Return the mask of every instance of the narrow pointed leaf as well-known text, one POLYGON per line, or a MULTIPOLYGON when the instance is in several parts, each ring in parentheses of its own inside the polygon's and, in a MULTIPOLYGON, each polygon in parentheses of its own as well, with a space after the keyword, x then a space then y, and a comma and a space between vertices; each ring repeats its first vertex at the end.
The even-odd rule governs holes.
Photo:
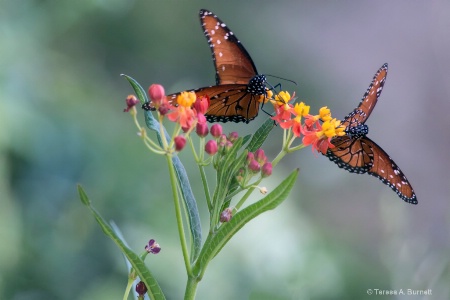
POLYGON ((294 171, 276 188, 272 192, 262 199, 255 203, 250 205, 239 212, 227 223, 223 224, 214 236, 209 236, 194 267, 194 273, 199 274, 204 270, 209 262, 224 246, 238 230, 242 228, 245 224, 265 211, 273 209, 283 202, 286 199, 294 185, 298 174, 298 169, 294 171))
POLYGON ((141 258, 128 247, 125 242, 120 239, 120 238, 113 229, 102 217, 95 209, 91 204, 86 194, 80 185, 78 185, 78 190, 82 203, 86 205, 93 215, 100 226, 102 230, 119 248, 133 267, 136 272, 140 278, 145 284, 148 290, 147 293, 152 300, 161 300, 166 299, 158 283, 151 273, 147 268, 141 258))
POLYGON ((253 152, 260 148, 266 139, 273 128, 274 126, 274 121, 270 118, 268 119, 267 119, 255 133, 252 138, 250 142, 246 148, 247 148, 249 152, 253 152))
MULTIPOLYGON (((181 191, 182 196, 188 212, 188 216, 189 226, 193 241, 191 259, 193 262, 197 257, 201 248, 202 238, 202 234, 200 218, 196 201, 189 182, 186 170, 180 160, 177 156, 173 156, 172 159, 181 191)), ((158 121, 154 118, 152 113, 146 110, 145 115, 145 120, 148 128, 155 132, 161 145, 160 125, 158 121)), ((123 75, 130 83, 135 91, 136 95, 140 98, 141 102, 149 102, 146 92, 138 82, 131 77, 126 75, 123 75)), ((164 129, 165 138, 169 141, 170 137, 166 130, 164 129)))
POLYGON ((142 104, 146 103, 144 102, 149 102, 146 91, 142 88, 142 87, 136 80, 129 76, 124 74, 121 74, 121 76, 124 76, 132 86, 137 96, 141 103, 142 104))

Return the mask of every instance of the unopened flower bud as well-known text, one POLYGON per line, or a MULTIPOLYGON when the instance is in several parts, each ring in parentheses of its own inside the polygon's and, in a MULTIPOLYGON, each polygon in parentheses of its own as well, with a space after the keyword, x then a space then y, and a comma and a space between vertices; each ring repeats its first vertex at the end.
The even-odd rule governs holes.
POLYGON ((148 92, 150 97, 152 101, 155 105, 159 104, 165 96, 165 91, 163 86, 159 84, 153 84, 149 87, 148 92))
POLYGON ((260 170, 260 165, 256 160, 252 160, 248 165, 249 170, 250 170, 255 173, 259 172, 260 170))
POLYGON ((209 134, 207 133, 209 132, 207 123, 197 123, 196 128, 196 132, 200 137, 204 137, 209 134))
POLYGON ((209 154, 210 155, 212 155, 216 154, 218 150, 218 146, 216 141, 214 140, 209 140, 205 145, 205 152, 209 154))
POLYGON ((174 138, 175 150, 179 152, 180 151, 183 149, 186 143, 186 138, 184 136, 180 135, 174 138))
POLYGON ((136 288, 135 288, 137 293, 138 293, 139 296, 143 296, 147 292, 147 288, 143 281, 140 281, 137 285, 136 283, 136 288))
POLYGON ((220 215, 220 222, 225 223, 225 222, 229 222, 231 220, 232 216, 232 209, 230 208, 226 208, 220 215))
POLYGON ((127 112, 133 107, 137 104, 139 103, 139 101, 136 96, 132 95, 128 95, 130 96, 127 96, 126 101, 127 108, 124 109, 124 112, 127 112))
POLYGON ((271 175, 272 173, 272 163, 268 162, 267 162, 262 166, 261 170, 262 174, 262 177, 267 177, 271 175))
POLYGON ((267 161, 267 157, 266 157, 263 149, 260 148, 256 150, 254 154, 255 155, 255 159, 257 160, 260 165, 262 165, 267 161))
POLYGON ((228 140, 232 143, 236 140, 237 140, 239 136, 237 132, 231 132, 228 137, 228 140))
POLYGON ((211 127, 210 131, 212 136, 216 138, 220 137, 222 134, 222 126, 219 124, 213 124, 211 127))

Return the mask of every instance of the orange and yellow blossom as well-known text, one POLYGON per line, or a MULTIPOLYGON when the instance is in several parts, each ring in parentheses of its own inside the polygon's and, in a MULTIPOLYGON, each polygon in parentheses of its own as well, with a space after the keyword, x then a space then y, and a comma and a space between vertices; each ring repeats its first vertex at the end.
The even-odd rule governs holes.
POLYGON ((315 127, 306 125, 301 128, 301 131, 304 136, 302 141, 304 145, 312 145, 312 149, 322 153, 322 154, 326 154, 328 148, 334 148, 334 146, 331 142, 331 139, 336 136, 340 136, 345 135, 344 128, 340 126, 341 122, 335 119, 330 119, 320 124, 319 122, 315 122, 315 127))
POLYGON ((178 106, 172 108, 173 111, 167 114, 168 119, 173 122, 178 122, 184 130, 187 130, 193 126, 196 118, 196 113, 191 107, 196 100, 196 94, 193 92, 182 92, 177 96, 177 100, 178 106))
POLYGON ((280 127, 284 129, 288 129, 293 125, 291 121, 291 116, 293 105, 288 103, 296 96, 294 91, 292 98, 289 92, 282 91, 276 95, 274 99, 270 101, 274 107, 276 115, 272 119, 278 123, 279 123, 280 127))

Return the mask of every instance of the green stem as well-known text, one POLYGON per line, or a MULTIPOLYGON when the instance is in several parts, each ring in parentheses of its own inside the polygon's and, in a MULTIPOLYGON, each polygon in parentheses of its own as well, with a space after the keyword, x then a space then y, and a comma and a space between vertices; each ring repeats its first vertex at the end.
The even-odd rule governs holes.
POLYGON ((275 158, 272 162, 272 167, 275 167, 280 160, 288 153, 284 148, 275 158))
POLYGON ((244 195, 236 205, 235 207, 238 211, 240 208, 245 202, 254 190, 259 183, 261 182, 262 178, 260 179, 254 183, 252 187, 249 187, 247 191, 244 195))
POLYGON ((178 229, 179 233, 181 246, 186 269, 188 276, 190 276, 191 272, 191 268, 189 258, 188 250, 186 242, 185 231, 184 233, 183 223, 180 205, 180 201, 178 196, 179 194, 177 189, 178 185, 174 168, 171 156, 168 155, 166 156, 168 164, 170 177, 173 196, 176 216, 178 229))
POLYGON ((208 183, 204 168, 202 165, 198 165, 199 169, 205 194, 206 200, 208 207, 209 212, 211 212, 212 208, 211 197, 210 195, 208 183))
POLYGON ((198 281, 197 277, 192 276, 188 276, 186 287, 184 300, 191 300, 195 299, 196 291, 198 285, 199 279, 198 281))
POLYGON ((127 300, 131 290, 134 280, 135 279, 129 278, 127 284, 125 291, 125 293, 123 297, 123 300, 127 300))

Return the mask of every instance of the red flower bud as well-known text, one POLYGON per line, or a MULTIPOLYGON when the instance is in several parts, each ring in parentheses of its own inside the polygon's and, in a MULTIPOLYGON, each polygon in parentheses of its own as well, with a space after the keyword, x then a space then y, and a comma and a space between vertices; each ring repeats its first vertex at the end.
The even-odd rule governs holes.
POLYGON ((174 138, 175 150, 179 152, 180 151, 183 149, 186 143, 186 138, 184 136, 180 135, 174 138))
POLYGON ((218 146, 216 141, 214 140, 209 140, 205 145, 205 152, 209 154, 210 155, 212 155, 216 154, 218 150, 218 146))

